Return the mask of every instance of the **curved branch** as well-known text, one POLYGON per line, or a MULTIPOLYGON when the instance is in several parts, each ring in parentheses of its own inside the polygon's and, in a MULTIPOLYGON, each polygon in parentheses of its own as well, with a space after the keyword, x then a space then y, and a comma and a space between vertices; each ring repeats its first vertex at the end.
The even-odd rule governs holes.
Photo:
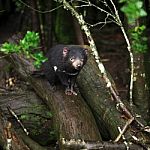
POLYGON ((129 93, 130 99, 129 98, 131 108, 133 105, 133 99, 132 101, 133 95, 133 85, 134 71, 134 65, 133 54, 131 50, 131 45, 128 37, 123 26, 122 27, 122 23, 119 16, 118 12, 114 3, 112 0, 109 1, 112 3, 112 4, 114 8, 116 17, 116 21, 117 21, 119 25, 120 23, 120 27, 125 39, 127 44, 127 48, 130 56, 130 67, 131 71, 130 80, 130 89, 129 93))

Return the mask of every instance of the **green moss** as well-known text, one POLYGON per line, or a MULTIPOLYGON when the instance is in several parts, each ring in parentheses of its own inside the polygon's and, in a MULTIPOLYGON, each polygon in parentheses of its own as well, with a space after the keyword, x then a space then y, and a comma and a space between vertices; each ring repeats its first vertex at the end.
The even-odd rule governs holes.
MULTIPOLYGON (((38 142, 38 143, 42 145, 46 145, 52 141, 56 140, 57 139, 56 136, 57 135, 55 130, 54 130, 52 118, 51 113, 47 111, 46 114, 48 115, 45 117, 49 116, 49 118, 46 118, 39 114, 40 115, 36 114, 32 114, 26 113, 21 115, 19 118, 24 125, 26 129, 27 129, 30 134, 30 137, 34 140, 38 142)), ((39 109, 38 107, 37 109, 39 109)))

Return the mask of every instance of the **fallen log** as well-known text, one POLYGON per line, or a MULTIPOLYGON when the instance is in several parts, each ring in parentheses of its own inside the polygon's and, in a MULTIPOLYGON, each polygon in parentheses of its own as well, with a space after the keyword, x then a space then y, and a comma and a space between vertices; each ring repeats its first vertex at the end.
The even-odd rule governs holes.
POLYGON ((119 127, 123 127, 124 123, 125 125, 125 120, 121 117, 121 113, 117 111, 117 110, 112 99, 109 91, 107 87, 106 88, 106 84, 102 78, 102 76, 96 64, 93 56, 91 55, 93 54, 89 54, 89 58, 87 63, 85 66, 82 70, 78 78, 78 85, 80 89, 80 91, 82 95, 85 99, 88 105, 89 105, 93 112, 96 118, 98 125, 98 126, 102 132, 101 134, 105 137, 112 138, 110 139, 115 139, 119 133, 118 128, 119 127))
MULTIPOLYGON (((84 98, 91 109, 95 117, 102 136, 105 140, 109 140, 110 139, 115 140, 120 133, 119 129, 123 129, 124 127, 129 118, 128 117, 130 113, 130 108, 126 106, 124 106, 124 110, 119 108, 117 104, 114 100, 107 86, 102 74, 100 72, 94 58, 90 49, 89 50, 89 58, 87 63, 82 70, 78 78, 78 84, 81 94, 84 98)), ((135 128, 134 129, 139 125, 141 129, 142 128, 144 127, 145 122, 142 118, 138 118, 142 123, 143 124, 138 124, 135 115, 138 112, 134 111, 136 112, 133 112, 133 117, 134 119, 134 116, 136 121, 133 121, 132 125, 134 126, 128 126, 135 128), (136 127, 134 127, 135 123, 136 127)), ((129 138, 132 134, 132 130, 126 130, 124 134, 126 137, 130 134, 129 138)), ((146 137, 147 141, 148 140, 150 139, 146 137)), ((142 132, 140 128, 139 132, 142 132)), ((115 89, 115 84, 114 87, 115 89)))
POLYGON ((64 90, 63 89, 58 87, 59 88, 55 91, 54 91, 50 88, 49 83, 45 80, 35 78, 31 76, 32 71, 34 70, 33 65, 26 60, 22 57, 15 54, 14 54, 10 56, 10 60, 12 64, 15 69, 20 75, 23 78, 30 83, 30 84, 36 92, 43 100, 45 102, 52 112, 54 116, 54 122, 55 128, 58 133, 58 139, 63 138, 70 139, 74 139, 95 140, 101 140, 101 137, 95 121, 93 116, 89 108, 85 102, 82 98, 80 94, 77 96, 68 96, 64 94, 64 90))
POLYGON ((72 140, 74 139, 67 141, 69 140, 62 139, 61 144, 62 142, 62 149, 68 150, 73 149, 83 149, 94 150, 92 149, 97 150, 95 149, 99 150, 97 149, 108 150, 117 150, 115 149, 124 150, 128 149, 133 150, 143 150, 147 148, 148 147, 146 147, 136 144, 124 142, 125 143, 121 143, 105 142, 97 142, 99 141, 95 142, 88 141, 76 140, 72 140))

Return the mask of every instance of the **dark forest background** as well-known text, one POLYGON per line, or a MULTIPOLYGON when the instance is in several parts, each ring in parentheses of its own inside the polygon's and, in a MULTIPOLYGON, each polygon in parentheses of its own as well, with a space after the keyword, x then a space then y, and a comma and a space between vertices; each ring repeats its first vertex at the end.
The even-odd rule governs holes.
MULTIPOLYGON (((135 33, 139 31, 141 34, 141 29, 135 27, 144 25, 145 29, 140 36, 139 41, 146 37, 146 51, 142 52, 134 51, 132 46, 134 62, 133 102, 130 101, 130 78, 131 72, 130 63, 130 55, 127 48, 127 44, 125 38, 119 25, 108 19, 109 15, 103 11, 96 8, 99 8, 108 12, 115 14, 114 8, 110 0, 89 0, 95 7, 84 7, 86 1, 67 1, 78 13, 82 15, 90 31, 96 45, 100 57, 100 61, 104 64, 106 71, 114 89, 121 101, 114 101, 116 99, 107 87, 105 81, 96 64, 90 46, 88 57, 88 62, 79 76, 77 83, 80 94, 76 97, 69 97, 64 94, 60 86, 56 92, 51 91, 49 86, 45 80, 41 79, 35 79, 28 73, 32 67, 32 63, 28 63, 20 58, 25 56, 5 56, 1 51, 0 56, 0 109, 1 113, 0 130, 0 146, 4 149, 7 147, 14 149, 26 149, 26 146, 31 149, 70 149, 68 142, 63 139, 72 140, 70 145, 75 149, 85 148, 89 149, 88 144, 94 145, 95 149, 100 146, 107 149, 113 148, 108 141, 114 141, 118 138, 119 140, 114 144, 113 142, 114 147, 120 149, 127 149, 123 142, 133 142, 131 149, 148 149, 150 142, 149 130, 150 118, 149 116, 150 104, 149 100, 150 96, 150 54, 149 50, 150 44, 150 0, 143 0, 142 7, 148 15, 142 17, 136 18, 134 23, 129 23, 126 14, 120 9, 126 4, 125 0, 122 4, 117 0, 113 1, 116 7, 125 30, 132 45, 134 41, 130 30, 137 29, 135 33), (92 144, 96 141, 106 141, 102 145, 92 144), (118 129, 124 129, 122 136, 118 129), (29 137, 22 129, 29 131, 29 137), (7 139, 12 139, 11 145, 8 143, 7 139), (73 139, 81 139, 82 140, 78 142, 73 139), (87 143, 83 144, 84 139, 87 143), (123 107, 119 106, 123 103, 123 107)), ((89 40, 79 22, 69 9, 65 10, 66 6, 62 1, 36 0, 0 0, 0 45, 6 42, 11 42, 16 43, 26 35, 27 31, 38 32, 40 37, 40 44, 39 48, 45 55, 48 50, 55 45, 60 44, 89 45, 89 40)))

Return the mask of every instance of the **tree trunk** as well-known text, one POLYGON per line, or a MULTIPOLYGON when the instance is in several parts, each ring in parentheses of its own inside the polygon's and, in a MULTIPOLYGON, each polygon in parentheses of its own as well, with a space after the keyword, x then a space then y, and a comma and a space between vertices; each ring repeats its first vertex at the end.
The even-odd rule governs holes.
MULTIPOLYGON (((68 96, 64 94, 62 87, 57 87, 57 91, 53 91, 49 86, 48 82, 44 80, 40 79, 34 78, 29 74, 33 71, 33 66, 29 62, 14 54, 11 57, 11 63, 21 76, 29 82, 37 93, 44 101, 52 111, 55 119, 54 120, 55 129, 58 131, 59 138, 72 139, 83 139, 89 141, 101 140, 101 138, 95 122, 89 108, 79 94, 76 96, 68 96)), ((116 109, 113 102, 111 100, 109 93, 102 80, 100 80, 100 74, 96 74, 95 69, 98 70, 98 68, 92 66, 96 66, 94 61, 89 61, 90 69, 88 69, 89 74, 84 76, 85 70, 87 74, 87 68, 81 72, 80 76, 80 90, 83 95, 83 92, 86 99, 88 94, 89 98, 87 101, 91 106, 90 106, 95 114, 95 118, 98 119, 97 121, 100 126, 100 129, 109 130, 110 136, 111 134, 112 139, 116 138, 117 134, 117 126, 123 128, 123 124, 125 124, 125 120, 122 118, 120 113, 116 109), (92 83, 90 78, 93 74, 92 71, 97 78, 93 78, 92 83), (84 89, 86 85, 86 90, 84 89), (83 84, 81 89, 82 82, 83 84)), ((132 134, 132 128, 126 132, 132 134)), ((125 132, 124 135, 128 135, 125 132)), ((88 64, 85 66, 88 67, 88 64)))
POLYGON ((111 96, 108 90, 104 81, 101 77, 102 76, 95 62, 94 58, 91 53, 91 51, 89 51, 89 56, 87 64, 85 66, 81 72, 78 79, 78 85, 80 89, 81 94, 86 100, 86 101, 92 110, 92 111, 95 115, 96 119, 100 129, 100 131, 102 131, 101 135, 107 139, 108 140, 107 138, 115 139, 119 133, 118 128, 119 127, 121 127, 122 128, 125 123, 126 119, 125 121, 121 116, 121 113, 118 112, 116 108, 115 103, 112 101, 111 96))
MULTIPOLYGON (((39 28, 40 25, 38 15, 36 11, 32 10, 30 10, 31 15, 32 17, 31 16, 32 20, 31 18, 32 24, 32 26, 31 24, 32 29, 36 32, 40 31, 40 26, 39 28)), ((35 9, 37 9, 37 6, 35 0, 31 0, 30 3, 31 7, 35 9)))
MULTIPOLYGON (((146 73, 144 63, 144 54, 137 51, 139 50, 134 47, 132 48, 133 52, 134 68, 134 75, 133 80, 134 78, 133 87, 133 104, 136 105, 139 110, 142 117, 143 118, 147 120, 148 119, 149 107, 149 96, 148 86, 146 80, 146 73)), ((128 25, 130 30, 134 30, 134 28, 140 26, 140 22, 141 21, 137 20, 133 23, 128 25)), ((131 43, 136 41, 132 41, 132 35, 130 35, 131 42, 131 43)), ((138 43, 142 45, 143 44, 141 40, 141 43, 138 43)))
MULTIPOLYGON (((44 25, 45 42, 46 46, 45 44, 46 50, 47 50, 52 47, 53 37, 52 27, 53 25, 53 20, 56 18, 53 18, 53 12, 49 12, 51 13, 45 13, 47 14, 43 15, 44 25)), ((52 2, 53 4, 52 0, 51 2, 48 0, 44 0, 43 3, 44 3, 43 6, 43 10, 51 10, 52 8, 52 2)))
POLYGON ((149 95, 148 86, 146 82, 145 70, 144 63, 144 58, 143 54, 137 53, 135 51, 134 56, 134 80, 133 97, 134 103, 140 111, 142 115, 143 118, 148 119, 149 104, 148 100, 149 102, 149 95))
MULTIPOLYGON (((145 55, 144 57, 145 63, 144 62, 146 73, 146 79, 148 86, 149 94, 150 92, 150 68, 149 70, 150 62, 150 56, 149 49, 148 51, 145 55)), ((148 118, 149 116, 148 120, 150 117, 150 101, 148 101, 149 107, 149 108, 148 118)), ((150 49, 150 42, 148 46, 150 49)), ((149 38, 149 40, 150 40, 150 39, 149 38)))
POLYGON ((59 8, 57 12, 54 26, 55 28, 55 35, 57 43, 70 44, 75 43, 73 44, 77 43, 74 41, 76 41, 74 29, 72 21, 73 21, 73 19, 71 15, 65 10, 63 8, 59 8))
POLYGON ((79 24, 76 19, 76 18, 73 17, 73 22, 75 33, 76 40, 78 45, 84 45, 85 44, 84 41, 82 31, 79 24))

